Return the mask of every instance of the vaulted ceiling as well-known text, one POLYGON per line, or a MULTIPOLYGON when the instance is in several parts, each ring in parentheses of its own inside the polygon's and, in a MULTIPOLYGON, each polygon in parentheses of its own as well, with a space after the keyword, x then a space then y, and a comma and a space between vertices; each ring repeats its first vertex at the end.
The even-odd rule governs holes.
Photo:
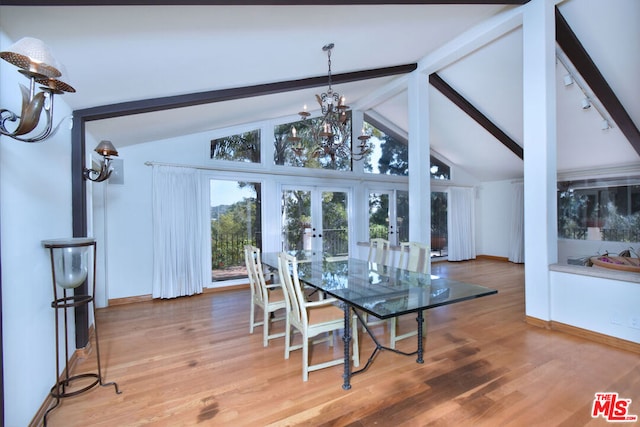
MULTIPOLYGON (((293 89, 310 78, 326 76, 327 58, 321 46, 333 41, 332 71, 337 77, 414 64, 492 19, 508 12, 527 1, 497 2, 493 4, 446 4, 462 2, 403 2, 407 4, 344 4, 364 2, 326 2, 322 5, 295 2, 245 2, 241 5, 223 5, 232 2, 199 1, 197 5, 177 5, 99 6, 100 2, 47 2, 71 6, 37 6, 38 2, 0 0, 0 28, 12 41, 28 35, 45 40, 68 70, 69 82, 78 92, 64 95, 64 101, 77 111, 127 112, 87 122, 87 130, 96 140, 109 139, 118 147, 296 114, 303 104, 312 105, 317 88, 293 89), (175 99, 187 102, 178 108, 145 112, 144 105, 170 105, 175 99), (251 96, 252 90, 260 90, 260 96, 251 96), (206 102, 184 107, 191 101, 206 102)), ((437 88, 430 91, 431 146, 436 155, 462 167, 482 181, 520 178, 524 165, 516 150, 523 145, 522 29, 517 27, 435 71, 441 80, 517 147, 508 147, 437 88)), ((636 0, 568 0, 558 3, 558 9, 627 114, 632 127, 640 127, 640 49, 640 3, 636 0)), ((577 84, 565 86, 562 79, 567 72, 560 61, 557 67, 558 162, 560 172, 640 163, 636 142, 613 120, 611 129, 601 130, 602 115, 612 119, 610 112, 580 108, 584 95, 577 84)), ((334 84, 352 106, 366 105, 369 113, 404 134, 408 131, 407 90, 399 89, 371 103, 372 94, 404 78, 392 72, 380 77, 334 84)), ((589 95, 597 91, 584 84, 589 95)))

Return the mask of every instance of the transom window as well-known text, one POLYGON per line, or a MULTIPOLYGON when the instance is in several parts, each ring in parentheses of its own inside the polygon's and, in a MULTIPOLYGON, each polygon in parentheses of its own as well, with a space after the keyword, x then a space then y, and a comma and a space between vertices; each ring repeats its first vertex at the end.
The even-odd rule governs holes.
POLYGON ((261 135, 260 130, 253 130, 251 131, 211 140, 210 159, 236 161, 241 162, 260 163, 260 147, 261 135))

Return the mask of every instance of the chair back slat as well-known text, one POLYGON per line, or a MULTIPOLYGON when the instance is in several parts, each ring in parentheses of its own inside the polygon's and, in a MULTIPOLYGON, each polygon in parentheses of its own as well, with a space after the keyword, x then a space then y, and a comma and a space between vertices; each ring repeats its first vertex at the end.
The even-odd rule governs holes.
POLYGON ((374 238, 370 240, 370 245, 368 258, 368 262, 380 264, 385 265, 389 265, 390 257, 391 253, 390 248, 390 244, 389 240, 384 239, 380 238, 374 238))
POLYGON ((260 248, 249 245, 244 246, 245 254, 245 262, 250 285, 251 289, 252 299, 261 302, 263 305, 267 299, 266 291, 267 292, 263 269, 261 262, 260 248))
POLYGON ((400 244, 400 254, 398 266, 399 268, 403 268, 411 271, 424 273, 427 274, 430 272, 430 253, 429 246, 416 242, 404 242, 400 244))
POLYGON ((283 252, 278 255, 280 281, 284 284, 285 296, 287 303, 287 311, 289 315, 289 321, 306 328, 308 321, 306 309, 304 306, 305 299, 302 286, 301 286, 298 275, 298 264, 296 258, 283 252))

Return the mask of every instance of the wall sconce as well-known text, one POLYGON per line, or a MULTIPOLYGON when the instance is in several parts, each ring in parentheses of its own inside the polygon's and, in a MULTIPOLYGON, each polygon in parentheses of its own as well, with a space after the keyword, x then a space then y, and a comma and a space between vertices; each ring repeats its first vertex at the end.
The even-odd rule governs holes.
POLYGON ((0 134, 24 142, 40 142, 52 134, 53 100, 55 94, 61 95, 65 92, 75 92, 74 88, 61 80, 63 67, 53 56, 49 48, 41 40, 29 37, 18 40, 5 51, 0 52, 0 58, 20 68, 19 72, 29 79, 30 83, 29 90, 21 84, 22 100, 21 114, 18 115, 7 109, 0 109, 0 134), (43 109, 46 117, 46 123, 43 130, 35 136, 26 136, 38 128, 43 109), (19 118, 19 122, 13 131, 6 129, 6 122, 17 122, 19 118), (35 87, 36 83, 43 85, 40 92, 35 93, 35 87))
POLYGON ((110 141, 103 140, 97 146, 94 151, 103 156, 102 164, 99 170, 84 168, 83 175, 85 179, 95 182, 101 182, 109 178, 113 170, 110 164, 111 162, 111 156, 118 156, 118 152, 110 141))

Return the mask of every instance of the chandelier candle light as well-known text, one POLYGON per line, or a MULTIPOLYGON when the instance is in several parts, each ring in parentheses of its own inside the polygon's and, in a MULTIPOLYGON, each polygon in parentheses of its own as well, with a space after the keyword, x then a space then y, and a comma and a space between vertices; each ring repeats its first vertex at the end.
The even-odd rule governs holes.
MULTIPOLYGON (((334 163, 337 156, 349 157, 353 160, 361 160, 373 150, 368 141, 371 135, 366 135, 364 129, 359 138, 358 152, 351 149, 351 121, 348 113, 349 108, 345 103, 345 97, 332 90, 331 59, 331 51, 334 47, 333 42, 322 47, 328 56, 328 90, 315 97, 321 109, 321 117, 316 121, 310 123, 311 139, 314 146, 311 151, 312 156, 316 157, 328 155, 334 163)), ((292 148, 296 155, 302 156, 306 151, 295 127, 291 127, 291 135, 287 138, 292 144, 292 148)), ((307 106, 304 104, 303 111, 297 113, 305 123, 311 114, 307 111, 307 106)))

